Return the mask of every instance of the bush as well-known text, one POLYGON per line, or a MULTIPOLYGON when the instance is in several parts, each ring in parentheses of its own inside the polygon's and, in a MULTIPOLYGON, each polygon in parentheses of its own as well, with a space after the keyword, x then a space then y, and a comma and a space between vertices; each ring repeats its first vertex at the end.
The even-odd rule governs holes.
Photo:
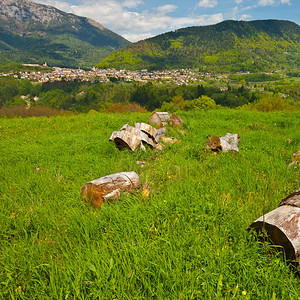
POLYGON ((96 110, 92 109, 87 113, 92 114, 98 114, 98 112, 96 110))
POLYGON ((11 118, 14 117, 28 117, 41 116, 45 116, 66 115, 71 113, 61 110, 54 109, 49 107, 41 106, 33 106, 29 108, 27 107, 29 106, 21 105, 17 105, 19 106, 3 107, 0 110, 0 116, 5 117, 11 118))
POLYGON ((283 98, 282 96, 276 95, 272 95, 270 96, 266 96, 259 100, 253 103, 249 104, 243 106, 242 109, 251 110, 255 110, 264 112, 277 111, 283 110, 294 111, 300 108, 298 103, 296 102, 292 102, 291 100, 283 98))
POLYGON ((216 104, 214 100, 211 98, 207 96, 202 96, 193 100, 186 101, 185 106, 184 105, 185 110, 203 110, 214 109, 216 108, 216 104))
POLYGON ((108 104, 106 109, 105 112, 108 113, 118 113, 135 112, 139 112, 144 113, 148 111, 140 105, 135 103, 124 104, 116 103, 110 103, 112 104, 108 104))
POLYGON ((215 101, 211 98, 203 95, 198 98, 191 100, 184 100, 182 96, 177 96, 173 97, 171 102, 167 103, 165 101, 161 107, 160 111, 167 111, 171 113, 178 111, 187 110, 185 111, 193 110, 197 111, 198 110, 202 110, 215 109, 216 105, 215 101))

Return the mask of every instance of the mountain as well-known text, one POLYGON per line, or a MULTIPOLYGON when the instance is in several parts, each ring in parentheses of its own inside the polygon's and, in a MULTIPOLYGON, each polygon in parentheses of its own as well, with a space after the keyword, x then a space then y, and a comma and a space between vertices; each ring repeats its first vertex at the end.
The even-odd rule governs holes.
POLYGON ((0 63, 6 59, 16 62, 29 63, 41 63, 46 62, 50 65, 76 67, 91 67, 101 59, 109 55, 112 51, 130 44, 130 42, 96 22, 90 19, 63 12, 51 6, 38 4, 28 0, 0 0, 0 63))
POLYGON ((234 21, 228 20, 214 25, 206 26, 198 26, 185 28, 159 35, 130 45, 114 52, 95 66, 100 68, 113 67, 117 68, 140 69, 145 69, 198 68, 203 71, 217 71, 221 72, 244 71, 251 71, 251 72, 276 70, 282 68, 291 68, 299 70, 300 64, 299 56, 300 52, 300 26, 290 21, 272 20, 242 21, 234 21))

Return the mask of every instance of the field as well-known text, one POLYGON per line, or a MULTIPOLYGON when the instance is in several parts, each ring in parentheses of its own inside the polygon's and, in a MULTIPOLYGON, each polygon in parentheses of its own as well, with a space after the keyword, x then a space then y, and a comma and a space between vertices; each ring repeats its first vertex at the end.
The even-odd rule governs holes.
POLYGON ((293 154, 300 149, 300 112, 280 112, 266 113, 235 110, 213 110, 206 112, 185 112, 177 114, 186 122, 180 130, 168 126, 166 135, 181 139, 180 143, 166 145, 161 152, 154 150, 132 152, 117 150, 114 144, 108 141, 110 134, 126 123, 147 122, 150 114, 83 114, 70 116, 0 119, 1 178, 0 195, 0 299, 300 299, 300 280, 297 270, 290 267, 282 254, 272 254, 268 250, 271 246, 258 241, 254 234, 245 230, 251 223, 263 214, 277 207, 282 198, 299 188, 299 165, 288 169, 293 154), (83 203, 80 197, 80 188, 85 182, 121 171, 135 171, 140 177, 142 185, 146 184, 151 192, 149 197, 144 197, 141 190, 131 194, 125 194, 117 201, 106 203, 98 211, 83 203), (224 136, 227 132, 240 134, 239 154, 227 153, 214 154, 205 150, 205 142, 211 135, 224 136), (136 161, 146 161, 145 168, 140 166, 136 161))

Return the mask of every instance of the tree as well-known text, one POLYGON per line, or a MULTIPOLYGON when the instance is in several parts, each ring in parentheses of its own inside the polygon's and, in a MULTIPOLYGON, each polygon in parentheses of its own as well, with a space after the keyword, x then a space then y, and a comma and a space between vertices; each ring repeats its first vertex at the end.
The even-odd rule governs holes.
POLYGON ((197 93, 196 97, 201 97, 199 96, 205 95, 205 90, 202 84, 200 85, 202 86, 198 85, 197 88, 197 93))
POLYGON ((22 95, 26 95, 30 93, 32 88, 32 86, 31 82, 27 79, 22 79, 20 80, 19 93, 22 95))
POLYGON ((162 111, 166 111, 172 113, 176 112, 177 111, 184 110, 186 103, 186 102, 182 96, 174 96, 171 101, 172 102, 166 102, 166 101, 162 103, 161 109, 162 111))
POLYGON ((0 81, 0 107, 4 105, 6 105, 10 103, 17 94, 18 96, 19 90, 19 82, 15 80, 12 78, 1 78, 0 81))
POLYGON ((48 106, 52 108, 59 109, 70 109, 73 101, 73 99, 71 95, 61 90, 55 89, 54 89, 41 94, 40 93, 40 98, 38 104, 44 106, 48 106))
POLYGON ((192 100, 186 101, 185 108, 187 110, 205 110, 212 109, 216 108, 216 104, 214 100, 211 98, 207 96, 202 96, 198 98, 192 100))
POLYGON ((181 96, 174 96, 171 101, 172 104, 180 109, 182 109, 185 105, 185 101, 183 97, 181 96))

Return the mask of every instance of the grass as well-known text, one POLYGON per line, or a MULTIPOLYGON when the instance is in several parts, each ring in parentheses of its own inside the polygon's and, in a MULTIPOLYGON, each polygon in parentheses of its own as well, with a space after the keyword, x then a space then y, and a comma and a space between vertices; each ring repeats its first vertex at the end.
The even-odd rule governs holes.
POLYGON ((299 150, 300 140, 300 112, 287 112, 266 113, 243 111, 215 110, 206 112, 186 112, 179 115, 185 121, 183 134, 177 129, 168 127, 167 135, 180 139, 181 143, 168 145, 160 152, 151 150, 132 152, 118 150, 108 139, 112 131, 120 129, 125 123, 146 122, 150 114, 135 113, 118 115, 90 114, 22 119, 0 119, 0 148, 2 153, 0 172, 1 183, 0 190, 0 299, 296 299, 300 297, 299 278, 290 268, 281 254, 267 256, 260 242, 250 233, 245 230, 252 222, 263 214, 264 206, 267 212, 277 207, 281 199, 291 192, 299 188, 299 166, 288 168, 293 153, 299 150), (141 191, 131 194, 123 194, 119 200, 104 204, 98 211, 82 203, 79 193, 81 187, 85 182, 120 171, 135 171, 139 174, 142 184, 147 183, 151 192, 150 197, 143 197, 141 191), (241 134, 240 154, 224 153, 216 155, 205 151, 205 140, 212 135, 224 136, 228 132, 241 134), (139 160, 147 162, 144 168, 137 164, 139 160), (293 140, 289 145, 287 139, 293 140))

